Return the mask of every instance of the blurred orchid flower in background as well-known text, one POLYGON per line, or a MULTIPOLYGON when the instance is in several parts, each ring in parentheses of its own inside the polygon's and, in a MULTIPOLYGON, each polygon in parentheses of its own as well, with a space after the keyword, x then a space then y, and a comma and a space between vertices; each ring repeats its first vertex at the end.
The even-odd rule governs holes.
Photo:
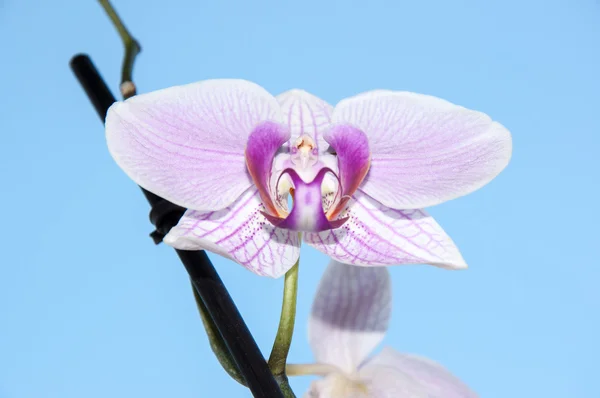
POLYGON ((380 90, 367 92, 341 101, 334 107, 303 90, 292 90, 275 97, 259 86, 248 81, 223 79, 204 81, 136 96, 111 106, 106 121, 106 133, 109 150, 120 167, 140 186, 189 210, 164 240, 167 244, 186 250, 208 250, 238 262, 259 275, 279 277, 297 262, 301 239, 334 259, 355 265, 374 266, 424 263, 451 269, 465 268, 466 264, 455 245, 442 229, 422 208, 465 195, 488 183, 508 164, 512 150, 511 133, 482 113, 466 109, 428 95, 380 90), (288 195, 293 198, 293 207, 288 206, 288 195))
POLYGON ((315 374, 325 377, 312 383, 304 398, 477 398, 476 394, 439 364, 421 357, 399 353, 388 346, 372 358, 367 357, 383 339, 388 327, 391 310, 391 285, 388 269, 381 267, 357 267, 331 261, 319 285, 309 321, 309 342, 317 363, 305 365, 288 365, 288 375, 315 374))

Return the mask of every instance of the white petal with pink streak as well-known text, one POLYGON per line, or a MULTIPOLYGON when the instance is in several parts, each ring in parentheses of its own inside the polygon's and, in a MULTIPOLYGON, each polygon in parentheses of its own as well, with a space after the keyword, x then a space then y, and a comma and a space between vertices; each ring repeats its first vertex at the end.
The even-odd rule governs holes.
POLYGON ((295 264, 299 257, 300 239, 297 232, 276 228, 263 216, 264 207, 260 201, 257 190, 253 188, 245 193, 239 200, 229 207, 219 211, 207 212, 187 211, 176 227, 171 230, 164 239, 165 243, 182 250, 206 250, 224 256, 237 262, 256 274, 277 278, 283 275, 295 264))
POLYGON ((392 209, 359 192, 353 196, 346 211, 340 217, 349 217, 347 222, 339 228, 318 233, 306 233, 303 238, 307 243, 334 259, 343 263, 366 266, 380 266, 410 264, 429 264, 443 268, 454 269, 466 268, 466 264, 454 243, 434 219, 423 210, 398 210, 392 209))

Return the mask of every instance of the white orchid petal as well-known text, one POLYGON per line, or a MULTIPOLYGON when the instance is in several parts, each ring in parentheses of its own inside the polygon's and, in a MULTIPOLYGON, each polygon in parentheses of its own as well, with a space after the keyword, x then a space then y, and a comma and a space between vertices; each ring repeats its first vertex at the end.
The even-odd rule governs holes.
POLYGON ((106 120, 106 135, 109 151, 119 166, 140 186, 183 207, 203 211, 221 210, 231 204, 253 184, 246 168, 244 153, 248 137, 258 123, 268 121, 280 123, 284 120, 280 107, 275 98, 258 85, 244 80, 218 79, 169 88, 133 97, 110 107, 106 120))
MULTIPOLYGON (((394 386, 403 385, 403 383, 396 383, 392 378, 383 380, 380 376, 383 369, 396 374, 398 379, 407 379, 412 380, 420 385, 420 389, 426 393, 423 397, 432 398, 477 398, 478 395, 440 364, 429 359, 417 356, 399 353, 392 348, 386 347, 383 351, 371 359, 361 368, 360 375, 363 379, 369 380, 373 386, 383 391, 391 391, 394 386)), ((404 395, 387 395, 391 397, 400 397, 404 395)))
POLYGON ((295 264, 299 256, 300 240, 297 232, 280 229, 273 226, 267 221, 262 213, 264 207, 260 201, 258 191, 254 188, 244 194, 241 198, 228 208, 214 212, 206 212, 188 211, 180 221, 164 238, 165 243, 182 250, 207 250, 238 262, 251 271, 257 274, 277 278, 281 276, 295 264))
POLYGON ((360 129, 368 136, 371 153, 371 166, 361 188, 372 197, 390 208, 399 209, 417 209, 435 205, 467 194, 487 184, 503 170, 509 162, 512 151, 511 135, 508 130, 485 114, 458 106, 436 97, 406 92, 374 90, 343 100, 335 108, 331 118, 333 124, 349 124, 360 129))
POLYGON ((434 398, 428 394, 426 389, 416 380, 409 376, 389 366, 370 365, 361 370, 358 376, 361 380, 368 392, 362 398, 434 398))
POLYGON ((359 191, 353 198, 346 213, 342 213, 341 217, 350 217, 340 228, 318 233, 305 233, 304 241, 334 259, 345 263, 366 266, 380 266, 410 264, 429 264, 448 269, 466 269, 466 264, 454 243, 434 219, 423 210, 397 210, 387 207, 359 191))

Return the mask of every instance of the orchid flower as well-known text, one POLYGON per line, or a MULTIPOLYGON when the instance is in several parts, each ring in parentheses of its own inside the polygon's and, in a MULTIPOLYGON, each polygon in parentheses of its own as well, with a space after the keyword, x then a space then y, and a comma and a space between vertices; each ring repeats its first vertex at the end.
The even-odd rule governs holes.
POLYGON ((466 264, 455 245, 438 224, 422 209, 470 193, 492 180, 508 164, 512 146, 510 132, 483 113, 466 109, 434 97, 406 92, 375 90, 342 100, 334 107, 303 90, 292 90, 275 97, 256 84, 244 80, 216 79, 170 88, 136 96, 111 106, 106 119, 106 133, 109 150, 117 163, 138 185, 187 209, 185 215, 163 240, 168 244, 183 250, 207 250, 234 260, 257 274, 280 277, 298 260, 301 239, 338 261, 363 266, 382 266, 400 264, 430 264, 451 269, 465 268, 466 264), (290 194, 294 205, 287 206, 290 194))
POLYGON ((315 374, 325 377, 311 383, 309 391, 305 394, 306 398, 477 398, 476 394, 438 363, 418 356, 401 354, 388 346, 372 358, 367 357, 383 339, 388 327, 391 309, 391 286, 389 273, 385 267, 355 267, 332 260, 319 285, 309 321, 309 342, 317 363, 304 365, 288 365, 288 375, 315 374))

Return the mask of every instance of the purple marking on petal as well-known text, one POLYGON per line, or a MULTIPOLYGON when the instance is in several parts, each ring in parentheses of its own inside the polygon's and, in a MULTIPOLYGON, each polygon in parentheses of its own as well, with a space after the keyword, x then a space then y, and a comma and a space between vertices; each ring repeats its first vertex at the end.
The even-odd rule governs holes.
POLYGON ((274 157, 280 147, 290 139, 290 130, 281 125, 271 122, 264 122, 255 127, 249 136, 245 152, 246 162, 248 170, 253 180, 259 191, 260 197, 268 212, 275 216, 279 216, 279 213, 273 201, 277 196, 275 192, 271 192, 270 185, 269 185, 274 157))
POLYGON ((362 131, 349 125, 335 125, 326 133, 325 138, 337 154, 341 191, 340 200, 328 210, 327 218, 334 218, 344 209, 347 202, 357 189, 368 172, 370 164, 370 156, 368 139, 362 131))
POLYGON ((290 168, 283 171, 281 175, 289 175, 294 186, 294 204, 290 213, 286 218, 270 217, 265 214, 265 217, 277 227, 292 230, 306 232, 319 232, 338 228, 343 225, 346 219, 329 220, 323 211, 322 190, 321 186, 324 178, 327 173, 334 173, 330 168, 322 168, 311 182, 307 183, 301 179, 297 172, 290 168))

